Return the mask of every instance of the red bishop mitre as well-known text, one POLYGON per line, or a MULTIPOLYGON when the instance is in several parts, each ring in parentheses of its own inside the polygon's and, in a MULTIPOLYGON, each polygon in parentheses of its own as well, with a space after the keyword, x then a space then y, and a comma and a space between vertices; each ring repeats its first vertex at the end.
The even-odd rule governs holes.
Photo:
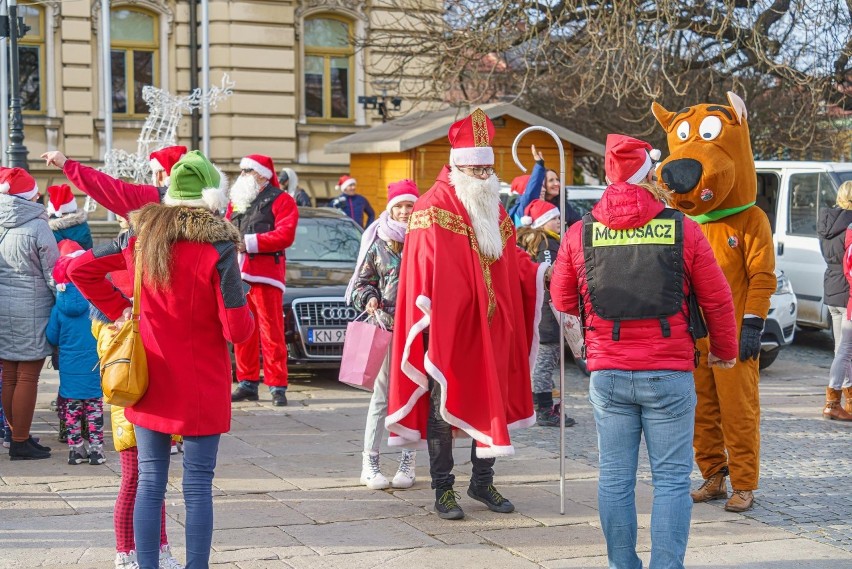
POLYGON ((267 179, 273 187, 280 188, 279 182, 275 174, 276 171, 271 157, 263 155, 248 155, 240 160, 240 169, 252 169, 263 177, 267 179))
POLYGON ((451 125, 448 135, 451 146, 450 161, 451 165, 460 166, 489 166, 494 164, 495 160, 491 143, 495 134, 495 129, 491 119, 478 107, 471 115, 451 125))
POLYGON ((49 216, 60 216, 66 213, 72 213, 77 211, 77 204, 69 185, 64 184, 49 186, 47 190, 49 197, 47 209, 49 216))
POLYGON ((0 167, 0 193, 15 196, 19 198, 29 200, 35 197, 38 193, 38 187, 36 181, 26 170, 16 167, 12 168, 0 167))
POLYGON ((644 180, 651 169, 654 161, 659 160, 661 155, 659 150, 655 149, 647 142, 627 136, 618 134, 609 134, 606 141, 605 160, 605 172, 607 181, 611 184, 621 182, 635 184, 644 180))
POLYGON ((155 173, 164 171, 168 177, 173 167, 188 151, 187 147, 183 146, 169 146, 153 152, 149 156, 149 161, 151 169, 155 173))

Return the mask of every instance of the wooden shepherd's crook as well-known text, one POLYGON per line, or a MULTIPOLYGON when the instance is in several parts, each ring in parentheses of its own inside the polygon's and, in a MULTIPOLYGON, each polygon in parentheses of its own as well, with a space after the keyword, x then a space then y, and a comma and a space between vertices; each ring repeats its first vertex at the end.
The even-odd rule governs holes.
MULTIPOLYGON (((560 179, 560 194, 559 203, 562 204, 560 208, 560 235, 564 237, 565 233, 565 216, 564 212, 565 196, 565 158, 563 145, 561 140, 552 129, 541 126, 530 126, 519 133, 514 140, 512 147, 512 155, 515 162, 522 172, 528 171, 522 164, 518 157, 517 150, 519 143, 526 134, 533 131, 541 131, 550 135, 555 141, 559 151, 560 165, 559 173, 560 179)), ((560 514, 565 515, 565 412, 563 403, 560 407, 560 479, 559 483, 560 495, 560 514)), ((565 395, 565 364, 564 315, 559 312, 560 352, 560 398, 564 404, 565 395)), ((550 308, 542 307, 542 311, 550 308)))

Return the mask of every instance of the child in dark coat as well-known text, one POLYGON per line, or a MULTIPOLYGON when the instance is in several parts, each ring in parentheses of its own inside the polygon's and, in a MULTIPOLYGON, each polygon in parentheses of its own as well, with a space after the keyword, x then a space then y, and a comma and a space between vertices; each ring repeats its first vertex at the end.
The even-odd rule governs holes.
POLYGON ((59 349, 60 396, 65 400, 65 423, 67 430, 67 442, 69 446, 69 464, 76 465, 87 460, 92 466, 105 463, 103 447, 103 404, 96 341, 91 332, 91 323, 89 317, 89 304, 67 277, 67 266, 73 258, 83 253, 83 249, 74 241, 64 239, 59 245, 61 256, 54 268, 53 274, 57 287, 56 303, 52 310, 46 333, 48 341, 59 349), (84 418, 87 425, 87 434, 82 432, 84 418), (89 445, 88 452, 83 444, 87 441, 89 445))
POLYGON ((49 218, 49 224, 58 243, 67 238, 79 244, 82 249, 92 249, 93 243, 90 228, 87 222, 87 210, 78 210, 77 204, 70 187, 66 184, 62 184, 48 187, 49 200, 47 207, 49 218))

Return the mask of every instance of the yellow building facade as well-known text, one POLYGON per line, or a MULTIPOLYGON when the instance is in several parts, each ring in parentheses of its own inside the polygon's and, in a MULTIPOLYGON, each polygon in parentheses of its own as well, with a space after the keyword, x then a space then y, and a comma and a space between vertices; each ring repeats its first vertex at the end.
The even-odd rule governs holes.
MULTIPOLYGON (((405 93, 406 84, 416 83, 417 77, 384 77, 372 70, 387 69, 387 57, 362 46, 372 34, 406 24, 405 14, 382 0, 211 0, 209 4, 210 36, 210 80, 215 86, 226 73, 235 84, 233 96, 217 105, 210 113, 210 155, 228 173, 236 175, 240 158, 250 153, 271 155, 277 168, 293 167, 300 176, 300 183, 315 200, 333 197, 335 180, 349 169, 349 154, 325 152, 326 144, 382 122, 377 110, 365 109, 357 98, 375 96, 401 97, 401 113, 416 108, 434 107, 435 101, 417 99, 413 92, 405 93)), ((113 106, 113 146, 133 153, 147 110, 141 95, 143 85, 152 84, 178 96, 190 93, 190 3, 171 0, 116 0, 111 2, 111 41, 112 101, 104 101, 100 0, 42 1, 19 4, 20 13, 32 29, 22 41, 20 50, 25 132, 31 170, 42 187, 64 181, 59 171, 46 168, 38 157, 43 152, 56 149, 81 162, 99 167, 106 152, 104 126, 105 103, 113 106)), ((184 115, 178 130, 178 143, 192 147, 191 118, 184 115)))

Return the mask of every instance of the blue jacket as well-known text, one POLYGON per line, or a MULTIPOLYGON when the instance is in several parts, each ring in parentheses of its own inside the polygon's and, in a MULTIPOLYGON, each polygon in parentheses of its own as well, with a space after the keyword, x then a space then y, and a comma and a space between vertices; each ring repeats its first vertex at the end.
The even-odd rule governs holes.
POLYGON ((89 318, 89 304, 73 284, 68 283, 64 291, 58 291, 55 305, 52 310, 46 332, 48 341, 59 348, 59 365, 60 385, 59 394, 66 399, 88 399, 102 397, 96 340, 91 331, 91 322, 89 318))
POLYGON ((508 213, 516 227, 521 227, 521 219, 524 215, 525 209, 532 201, 541 197, 542 186, 546 176, 546 170, 543 160, 536 161, 536 162, 527 184, 524 194, 517 199, 508 213))
POLYGON ((329 207, 334 207, 341 210, 350 217, 363 228, 368 226, 373 223, 375 216, 374 210, 367 199, 363 196, 356 194, 351 196, 343 194, 329 202, 329 207), (366 223, 364 223, 364 217, 365 213, 367 217, 366 223))
POLYGON ((90 228, 86 220, 87 216, 86 211, 80 211, 57 218, 50 218, 49 224, 57 243, 64 239, 68 239, 76 242, 85 250, 92 249, 93 243, 90 228))

